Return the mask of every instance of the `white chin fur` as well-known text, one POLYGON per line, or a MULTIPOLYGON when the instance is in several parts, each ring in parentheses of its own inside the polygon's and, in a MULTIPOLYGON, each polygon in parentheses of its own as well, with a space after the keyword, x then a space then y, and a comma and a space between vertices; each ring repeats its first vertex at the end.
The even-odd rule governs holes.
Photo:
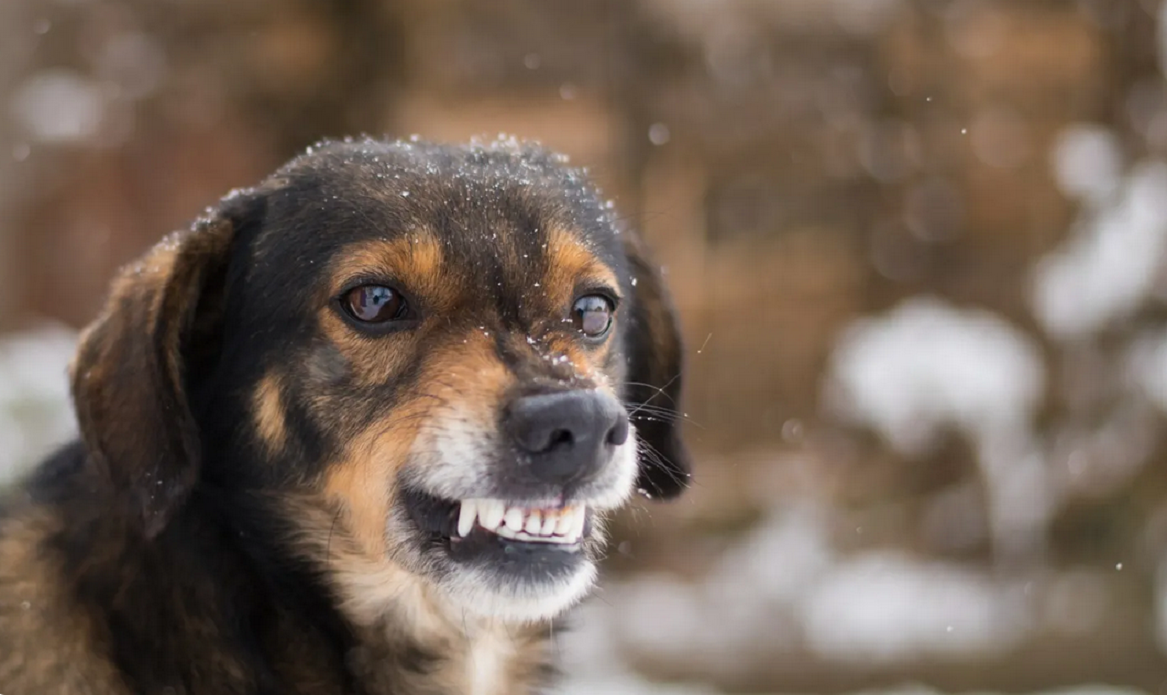
POLYGON ((587 560, 569 577, 553 583, 514 583, 509 586, 502 584, 496 576, 482 570, 456 571, 443 582, 443 590, 456 607, 471 616, 514 623, 531 623, 547 621, 560 615, 585 597, 595 582, 597 572, 594 564, 587 560))

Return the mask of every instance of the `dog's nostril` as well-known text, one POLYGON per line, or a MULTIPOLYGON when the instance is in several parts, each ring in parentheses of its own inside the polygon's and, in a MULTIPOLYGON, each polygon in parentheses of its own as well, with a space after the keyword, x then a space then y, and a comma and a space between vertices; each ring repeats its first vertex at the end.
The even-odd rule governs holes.
POLYGON ((521 473, 541 482, 562 485, 596 476, 612 459, 614 447, 624 443, 629 436, 630 426, 624 409, 614 397, 591 390, 577 390, 518 397, 508 405, 504 423, 517 450, 525 455, 522 460, 528 464, 521 473))
POLYGON ((618 446, 624 444, 627 440, 629 432, 629 422, 627 416, 622 416, 617 418, 616 422, 608 432, 605 440, 608 445, 618 446))
POLYGON ((574 442, 574 437, 571 431, 566 429, 556 429, 551 433, 546 451, 562 447, 570 447, 574 442))

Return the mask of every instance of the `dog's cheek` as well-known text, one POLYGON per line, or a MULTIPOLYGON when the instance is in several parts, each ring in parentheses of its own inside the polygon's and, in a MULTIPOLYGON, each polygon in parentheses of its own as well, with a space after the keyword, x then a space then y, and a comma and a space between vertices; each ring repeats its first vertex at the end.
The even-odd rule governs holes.
POLYGON ((424 403, 416 399, 398 405, 385 417, 371 422, 345 444, 342 454, 326 468, 323 478, 323 491, 328 504, 337 509, 344 527, 359 543, 366 554, 376 558, 383 558, 393 540, 386 536, 393 513, 393 502, 401 469, 405 465, 426 415, 424 403))

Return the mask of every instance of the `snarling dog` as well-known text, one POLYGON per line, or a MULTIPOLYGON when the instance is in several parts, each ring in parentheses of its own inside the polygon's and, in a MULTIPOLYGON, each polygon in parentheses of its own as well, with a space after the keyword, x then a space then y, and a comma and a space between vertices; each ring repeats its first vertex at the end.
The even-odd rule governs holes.
POLYGON ((688 461, 676 426, 683 360, 674 316, 657 270, 582 174, 538 146, 507 141, 462 146, 366 140, 323 143, 295 159, 258 186, 230 194, 186 231, 164 239, 116 279, 104 311, 83 333, 69 374, 80 434, 5 496, 0 507, 0 693, 11 694, 463 693, 509 695, 537 690, 549 672, 548 623, 586 595, 594 580, 605 514, 621 506, 638 488, 653 498, 673 498, 687 485, 688 461))

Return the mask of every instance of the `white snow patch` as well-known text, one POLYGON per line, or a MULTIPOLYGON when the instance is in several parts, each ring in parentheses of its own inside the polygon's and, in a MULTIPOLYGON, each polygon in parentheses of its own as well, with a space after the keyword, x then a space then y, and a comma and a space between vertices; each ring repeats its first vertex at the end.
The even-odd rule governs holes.
POLYGON ((596 674, 596 664, 618 663, 625 650, 698 665, 703 672, 729 675, 768 652, 797 647, 802 633, 795 606, 833 562, 834 554, 827 537, 826 519, 819 509, 809 506, 777 512, 728 549, 712 570, 697 582, 662 574, 641 576, 619 583, 605 582, 599 599, 589 604, 582 631, 570 637, 568 651, 577 653, 574 671, 596 674))
POLYGON ((92 80, 66 69, 52 69, 35 73, 16 89, 11 104, 13 116, 33 137, 46 142, 74 142, 88 139, 97 132, 101 124, 105 108, 105 99, 98 84, 92 80))
POLYGON ((1062 339, 1085 336, 1131 314, 1153 289, 1167 243, 1167 164, 1154 161, 1141 164, 1123 182, 1112 201, 1084 210, 1069 239, 1035 266, 1032 300, 1037 317, 1051 334, 1062 339))
POLYGON ((1128 385, 1148 398, 1163 411, 1167 413, 1167 330, 1154 333, 1145 333, 1137 337, 1131 344, 1126 356, 1126 377, 1128 385))
POLYGON ((995 655, 1015 648, 1033 629, 1034 613, 1020 582, 996 579, 990 574, 883 552, 863 553, 844 559, 828 543, 820 520, 804 512, 779 514, 727 551, 714 570, 697 581, 662 574, 606 583, 602 596, 585 606, 577 630, 559 636, 567 672, 577 683, 622 682, 628 664, 640 658, 686 664, 696 672, 728 676, 759 660, 809 649, 822 659, 842 663, 912 664, 924 659, 995 655), (747 553, 765 554, 743 563, 747 553), (793 540, 802 533, 815 540, 793 540))
POLYGON ((883 318, 858 320, 846 330, 831 356, 825 400, 829 409, 852 422, 873 427, 903 454, 923 453, 943 427, 953 426, 977 440, 1028 425, 1043 395, 1045 374, 1041 356, 1032 340, 1001 318, 984 310, 961 310, 935 298, 922 297, 907 299, 883 318))
POLYGON ((77 431, 68 393, 67 366, 76 346, 76 332, 58 325, 46 325, 41 327, 8 335, 0 339, 0 484, 20 473, 55 446, 63 443, 77 431))
POLYGON ((876 429, 899 453, 910 456, 925 453, 947 427, 965 434, 975 448, 989 496, 990 522, 995 547, 1001 559, 1036 557, 1044 540, 1044 529, 1055 503, 1050 491, 1044 457, 1030 427, 1044 393, 1045 373, 1039 350, 1030 338, 1001 318, 984 310, 961 310, 939 300, 928 297, 907 299, 885 317, 859 320, 847 329, 832 354, 824 401, 829 409, 844 419, 876 429))
POLYGON ((1077 124, 1065 128, 1059 135, 1053 151, 1052 161, 1056 181, 1061 189, 1067 196, 1093 201, 1101 200, 1115 190, 1121 179, 1123 162, 1117 135, 1105 127, 1089 124, 1077 124))
POLYGON ((915 562, 906 558, 872 553, 847 562, 818 582, 802 609, 809 644, 819 655, 838 660, 863 663, 882 663, 906 661, 921 656, 940 656, 1003 653, 1014 647, 1028 632, 1028 613, 1018 591, 982 576, 943 564, 915 562))

